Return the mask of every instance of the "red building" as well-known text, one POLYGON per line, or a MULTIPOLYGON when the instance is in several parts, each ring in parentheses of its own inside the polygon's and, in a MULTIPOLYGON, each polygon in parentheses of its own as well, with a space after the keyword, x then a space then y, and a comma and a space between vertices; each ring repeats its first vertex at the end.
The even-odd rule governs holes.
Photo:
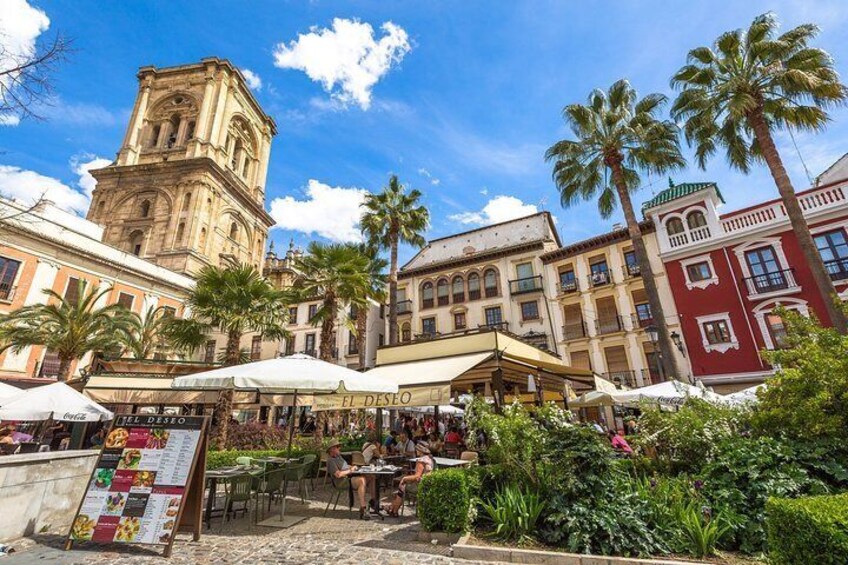
MULTIPOLYGON (((760 350, 780 348, 786 339, 783 321, 772 312, 779 305, 805 313, 813 313, 825 324, 830 324, 823 302, 779 199, 720 215, 717 209, 724 201, 715 183, 688 183, 671 186, 643 205, 643 213, 655 223, 660 251, 679 316, 694 377, 721 392, 736 390, 761 381, 774 371, 760 356, 760 350)), ((818 186, 798 194, 815 241, 841 298, 848 298, 848 176, 836 165, 820 178, 818 186)))

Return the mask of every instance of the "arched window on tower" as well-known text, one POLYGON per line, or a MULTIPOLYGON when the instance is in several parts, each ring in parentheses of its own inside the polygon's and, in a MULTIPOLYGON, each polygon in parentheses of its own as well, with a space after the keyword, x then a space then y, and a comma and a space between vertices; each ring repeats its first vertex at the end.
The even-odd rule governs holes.
POLYGON ((136 256, 141 256, 143 244, 144 234, 141 230, 136 230, 130 234, 129 249, 130 253, 136 256))
POLYGON ((205 227, 201 229, 199 239, 199 245, 201 252, 204 250, 206 243, 207 235, 207 231, 205 227))
POLYGON ((145 218, 149 217, 151 204, 149 200, 143 200, 140 206, 140 217, 145 218))
POLYGON ((245 158, 242 170, 242 178, 247 182, 248 178, 251 162, 250 164, 250 159, 246 158, 245 158))
POLYGON ((184 212, 188 211, 189 206, 191 201, 192 194, 189 192, 190 193, 186 193, 183 199, 183 204, 182 211, 184 212))
POLYGON ((671 218, 666 224, 666 228, 668 235, 675 235, 683 232, 685 228, 683 222, 678 218, 671 218))
POLYGON ((229 235, 230 239, 235 240, 233 241, 238 241, 239 234, 238 225, 236 222, 232 222, 230 229, 229 235))
POLYGON ((178 143, 178 137, 181 120, 180 116, 175 114, 169 120, 169 130, 166 145, 168 149, 175 147, 178 143))
POLYGON ((98 204, 97 211, 97 215, 98 217, 102 217, 105 210, 105 201, 101 200, 98 204))
POLYGON ((235 142, 230 164, 232 169, 237 172, 238 170, 238 165, 241 158, 242 150, 242 143, 241 139, 237 139, 235 142))
POLYGON ((176 235, 175 244, 178 246, 182 246, 185 233, 185 222, 180 222, 178 226, 176 235))
POLYGON ((161 131, 161 125, 156 123, 152 128, 148 142, 148 147, 154 148, 158 146, 158 142, 161 131))
POLYGON ((187 125, 185 138, 187 142, 188 141, 191 140, 194 136, 195 128, 196 124, 194 120, 190 121, 189 121, 187 125))
POLYGON ((697 210, 690 213, 687 217, 687 223, 690 230, 705 226, 706 226, 707 222, 704 215, 701 211, 697 211, 697 210))

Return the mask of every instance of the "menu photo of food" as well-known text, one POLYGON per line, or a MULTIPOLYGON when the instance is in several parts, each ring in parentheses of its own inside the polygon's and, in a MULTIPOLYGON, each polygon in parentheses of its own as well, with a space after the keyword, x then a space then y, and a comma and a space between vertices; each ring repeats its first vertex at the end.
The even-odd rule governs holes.
POLYGON ((90 489, 96 491, 101 490, 108 491, 112 485, 115 469, 107 468, 97 468, 94 474, 93 480, 90 486, 90 489))
POLYGON ((137 469, 142 458, 141 450, 137 449, 125 449, 122 454, 121 458, 118 463, 118 469, 128 469, 132 470, 137 469))
POLYGON ((167 445, 170 434, 169 430, 158 428, 150 430, 145 446, 148 449, 164 449, 167 445))
POLYGON ((153 486, 157 472, 151 471, 136 471, 133 477, 132 482, 133 490, 138 489, 149 489, 153 486))
POLYGON ((102 514, 106 515, 121 515, 124 509, 127 499, 127 494, 120 492, 115 492, 109 494, 106 498, 102 514))
POLYGON ((139 518, 135 517, 122 517, 119 522, 115 534, 114 541, 119 542, 131 542, 135 540, 141 528, 141 522, 139 518))
POLYGON ((104 443, 104 448, 125 448, 129 435, 129 431, 125 428, 119 427, 113 429, 108 435, 104 443))
POLYGON ((92 519, 87 515, 80 513, 73 522, 70 535, 72 540, 91 540, 97 521, 92 519))

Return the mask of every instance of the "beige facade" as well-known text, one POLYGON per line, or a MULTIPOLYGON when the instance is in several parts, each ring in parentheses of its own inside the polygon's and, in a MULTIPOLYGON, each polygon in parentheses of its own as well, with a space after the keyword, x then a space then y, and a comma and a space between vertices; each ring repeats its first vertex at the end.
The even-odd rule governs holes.
POLYGON ((272 137, 277 133, 274 121, 264 113, 250 92, 241 73, 226 60, 210 58, 199 63, 166 68, 142 67, 138 72, 139 90, 123 143, 114 164, 91 172, 98 181, 87 218, 105 227, 103 242, 177 272, 195 273, 204 266, 239 262, 261 267, 268 231, 273 221, 264 208, 266 177, 272 137))
POLYGON ((430 241, 421 251, 400 270, 398 288, 398 323, 401 343, 424 337, 428 338, 488 327, 511 333, 541 348, 556 352, 557 348, 546 293, 541 254, 559 248, 559 238, 549 213, 542 213, 430 241))
MULTIPOLYGON (((546 278, 549 292, 556 297, 555 313, 557 342, 561 344, 561 353, 566 364, 593 371, 616 383, 634 387, 656 383, 662 377, 655 349, 645 329, 653 324, 653 319, 640 271, 626 228, 617 230, 558 249, 540 257, 546 268, 546 278)), ((656 236, 652 224, 645 222, 643 226, 644 239, 659 291, 667 323, 673 338, 680 346, 675 352, 680 367, 691 375, 682 340, 679 318, 659 253, 656 236)))

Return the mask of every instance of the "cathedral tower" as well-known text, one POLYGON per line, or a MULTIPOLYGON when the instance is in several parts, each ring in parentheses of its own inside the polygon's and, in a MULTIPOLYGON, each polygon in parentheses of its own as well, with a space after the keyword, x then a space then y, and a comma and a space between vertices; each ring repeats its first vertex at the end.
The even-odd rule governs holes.
POLYGON ((249 90, 241 73, 228 61, 210 57, 199 63, 159 69, 150 66, 139 69, 139 91, 122 146, 114 164, 91 172, 97 181, 87 218, 105 227, 104 242, 176 271, 193 274, 206 265, 224 265, 229 262, 250 263, 261 270, 266 239, 273 220, 265 210, 265 184, 272 138, 276 133, 276 124, 261 108, 249 90))

